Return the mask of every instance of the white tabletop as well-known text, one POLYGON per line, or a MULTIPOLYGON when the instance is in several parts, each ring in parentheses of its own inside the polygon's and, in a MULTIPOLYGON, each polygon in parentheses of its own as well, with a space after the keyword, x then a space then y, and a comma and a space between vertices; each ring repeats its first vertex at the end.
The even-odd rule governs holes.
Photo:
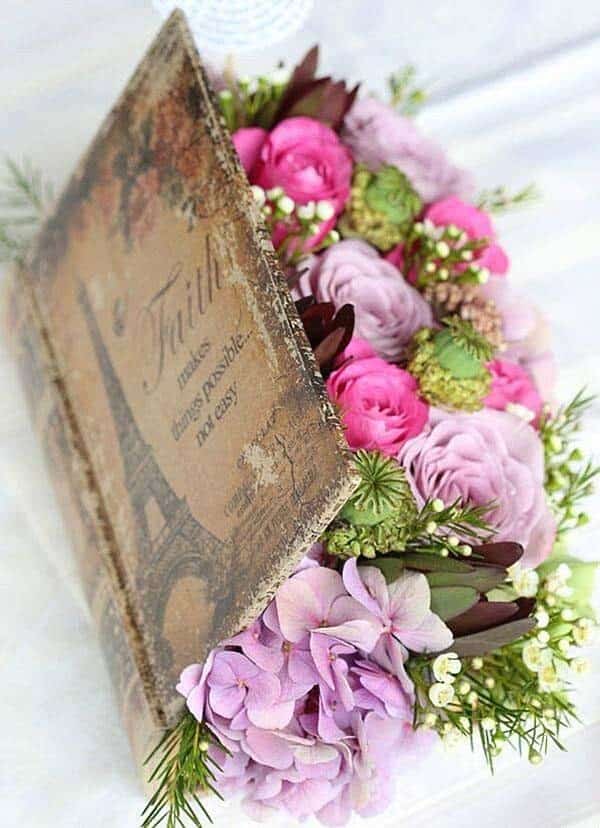
MULTIPOLYGON (((534 208, 504 217, 499 224, 513 263, 510 278, 534 295, 553 322, 561 371, 560 390, 565 399, 583 384, 600 392, 600 250, 600 36, 600 5, 589 1, 572 4, 550 0, 542 4, 432 0, 425 9, 413 0, 397 2, 343 0, 318 6, 305 29, 290 42, 242 60, 244 69, 267 68, 281 55, 297 56, 316 39, 322 42, 326 68, 366 81, 367 88, 381 88, 381 79, 403 62, 414 61, 433 82, 434 98, 421 119, 427 131, 448 146, 456 160, 472 168, 483 188, 503 183, 515 188, 535 179, 545 198, 534 208)), ((0 823, 8 828, 136 828, 143 801, 96 640, 80 593, 59 515, 56 511, 34 437, 30 433, 20 389, 4 352, 0 352, 0 652, 2 660, 0 782, 0 823)), ((3 0, 0 36, 0 150, 17 157, 25 154, 40 163, 59 184, 64 180, 147 45, 160 21, 145 0, 27 0, 3 0)), ((376 822, 379 828, 397 826, 457 828, 473 823, 485 828, 505 826, 600 827, 600 693, 600 656, 592 651, 597 674, 582 681, 579 697, 584 724, 567 738, 568 754, 555 753, 539 768, 507 759, 492 780, 479 759, 463 751, 433 757, 429 766, 413 770, 399 778, 396 804, 376 822)), ((592 522, 576 536, 572 551, 590 557, 600 550, 599 499, 591 505, 592 522)), ((235 804, 213 808, 217 824, 246 825, 246 821, 235 804)), ((600 458, 600 407, 596 405, 584 437, 600 458)), ((271 824, 290 826, 283 817, 271 824)))

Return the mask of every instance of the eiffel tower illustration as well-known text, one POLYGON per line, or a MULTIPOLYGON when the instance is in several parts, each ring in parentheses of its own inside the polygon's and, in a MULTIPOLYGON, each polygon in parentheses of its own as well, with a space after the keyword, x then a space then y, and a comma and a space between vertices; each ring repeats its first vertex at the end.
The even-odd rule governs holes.
MULTIPOLYGON (((173 686, 173 670, 182 668, 176 664, 171 645, 164 636, 165 612, 169 598, 177 582, 184 577, 195 576, 204 580, 207 601, 214 605, 214 622, 220 621, 230 602, 231 585, 227 582, 230 572, 231 546, 216 538, 194 518, 185 498, 179 498, 169 484, 155 458, 151 446, 145 442, 135 420, 101 334, 86 288, 80 284, 78 297, 87 325, 111 409, 123 463, 125 483, 129 496, 135 527, 138 557, 136 576, 136 597, 142 612, 145 634, 151 659, 159 674, 157 678, 167 694, 173 686)), ((200 657, 205 641, 197 641, 197 650, 200 657)), ((203 611, 201 606, 195 610, 197 616, 203 611)))

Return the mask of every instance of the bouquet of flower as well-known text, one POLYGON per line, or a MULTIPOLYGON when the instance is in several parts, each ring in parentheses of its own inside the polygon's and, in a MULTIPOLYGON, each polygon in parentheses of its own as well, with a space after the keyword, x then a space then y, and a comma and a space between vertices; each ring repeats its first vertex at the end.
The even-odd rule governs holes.
MULTIPOLYGON (((510 284, 508 256, 496 237, 492 214, 530 200, 532 187, 511 196, 502 188, 475 196, 471 178, 419 131, 412 118, 423 98, 410 68, 390 79, 390 104, 317 74, 317 50, 313 48, 289 76, 281 69, 257 80, 214 75, 221 109, 289 284, 331 400, 337 408, 360 479, 357 490, 257 620, 182 673, 178 688, 188 707, 179 725, 164 738, 148 761, 155 792, 143 815, 144 827, 183 824, 184 815, 200 826, 208 790, 222 797, 241 795, 247 814, 260 820, 278 808, 299 819, 314 815, 325 825, 343 825, 353 812, 370 815, 385 809, 403 762, 425 761, 432 743, 463 738, 481 746, 488 765, 509 744, 537 764, 576 715, 569 693, 571 679, 590 667, 576 649, 589 642, 595 621, 590 602, 595 566, 568 556, 564 542, 569 531, 587 521, 580 504, 598 470, 572 442, 590 398, 582 392, 563 408, 553 402, 554 366, 544 319, 510 284)), ((18 257, 27 246, 26 231, 43 208, 43 188, 36 174, 11 166, 14 185, 10 204, 22 212, 0 227, 4 255, 18 257)))

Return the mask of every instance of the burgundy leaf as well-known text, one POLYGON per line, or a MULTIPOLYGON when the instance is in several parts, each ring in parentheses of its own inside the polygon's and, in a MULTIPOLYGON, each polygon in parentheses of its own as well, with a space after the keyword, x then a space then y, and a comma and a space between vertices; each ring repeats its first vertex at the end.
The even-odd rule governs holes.
MULTIPOLYGON (((524 550, 522 545, 515 542, 493 542, 473 547, 473 553, 484 558, 486 563, 500 566, 504 568, 508 568, 518 561, 522 557, 524 550)), ((477 563, 475 558, 472 563, 477 563)))
POLYGON ((516 617, 520 606, 515 602, 490 602, 486 600, 482 600, 472 608, 452 619, 448 625, 456 638, 486 630, 503 624, 516 617))
POLYGON ((480 656, 498 649, 522 637, 534 629, 536 622, 534 618, 529 617, 518 619, 494 628, 463 637, 455 639, 450 649, 462 657, 469 657, 480 656))

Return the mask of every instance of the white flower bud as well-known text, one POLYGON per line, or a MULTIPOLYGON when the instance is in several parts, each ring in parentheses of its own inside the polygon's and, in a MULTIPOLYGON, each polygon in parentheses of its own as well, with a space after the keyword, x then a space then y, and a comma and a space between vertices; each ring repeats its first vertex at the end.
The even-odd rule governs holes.
POLYGON ((438 715, 432 712, 428 712, 424 717, 423 722, 424 725, 429 728, 434 728, 438 720, 438 715))
POLYGON ((299 218, 303 220, 309 221, 313 219, 315 215, 315 205, 314 201, 310 201, 304 205, 299 205, 296 212, 299 218))
POLYGON ((284 195, 284 191, 282 187, 277 186, 266 191, 266 194, 269 199, 274 201, 278 199, 283 195, 284 195))
POLYGON ((444 510, 445 506, 444 501, 439 498, 437 498, 432 501, 431 505, 432 509, 435 513, 440 513, 444 510))
POLYGON ((482 658, 477 656, 472 659, 471 664, 472 668, 475 670, 481 670, 483 666, 483 660, 482 658))
POLYGON ((536 619, 538 628, 543 629, 547 627, 550 621, 550 617, 545 608, 539 607, 534 614, 536 619))
POLYGON ((450 247, 447 242, 442 240, 437 242, 435 246, 435 250, 437 255, 442 259, 448 257, 450 253, 450 247))
POLYGON ((548 649, 542 648, 538 642, 534 641, 529 641, 523 646, 522 657, 525 666, 532 672, 539 672, 540 669, 551 661, 551 653, 548 649))
POLYGON ((495 719, 490 716, 482 718, 480 724, 482 729, 487 732, 493 732, 496 728, 497 724, 495 719))
POLYGON ((436 682, 429 689, 428 694, 432 704, 436 707, 442 708, 448 706, 455 699, 455 692, 453 686, 450 684, 442 682, 436 682))
POLYGON ((438 682, 451 683, 455 682, 455 676, 459 674, 462 668, 460 660, 457 654, 451 652, 438 655, 433 662, 432 666, 433 674, 438 682))
POLYGON ((326 200, 321 200, 317 202, 316 209, 316 217, 322 221, 327 221, 331 219, 335 214, 335 210, 334 205, 330 202, 326 200))
POLYGON ((252 185, 251 189, 254 201, 260 208, 264 205, 266 200, 265 191, 260 186, 256 185, 252 185))
POLYGON ((591 663, 589 659, 580 656, 575 658, 570 662, 570 666, 574 673, 578 676, 583 676, 589 673, 591 669, 591 663))
POLYGON ((509 568, 509 572, 515 591, 519 597, 535 597, 539 587, 539 575, 534 569, 522 569, 518 563, 509 568))
POLYGON ((277 201, 277 206, 280 211, 286 215, 290 215, 295 209, 295 204, 293 200, 287 195, 282 195, 277 201))

